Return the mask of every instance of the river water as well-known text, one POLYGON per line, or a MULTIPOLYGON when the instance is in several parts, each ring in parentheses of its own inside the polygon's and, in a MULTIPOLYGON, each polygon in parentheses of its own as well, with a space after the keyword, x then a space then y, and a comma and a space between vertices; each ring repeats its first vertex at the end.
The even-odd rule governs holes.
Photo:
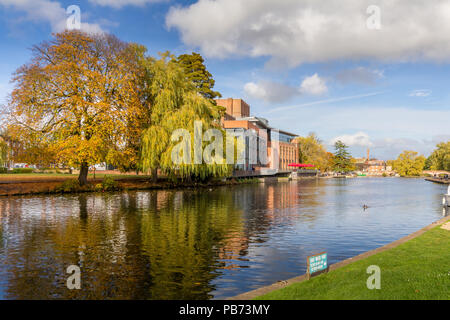
POLYGON ((211 189, 159 191, 140 191, 98 194, 55 195, 0 198, 0 299, 200 299, 225 298, 305 273, 307 255, 327 251, 330 264, 384 245, 411 233, 439 219, 445 214, 441 202, 447 187, 417 179, 387 178, 358 178, 354 179, 325 179, 269 184, 257 184, 222 187, 211 189), (71 265, 79 266, 81 273, 81 290, 68 290, 66 268, 71 265), (363 210, 364 203, 370 208, 363 210))

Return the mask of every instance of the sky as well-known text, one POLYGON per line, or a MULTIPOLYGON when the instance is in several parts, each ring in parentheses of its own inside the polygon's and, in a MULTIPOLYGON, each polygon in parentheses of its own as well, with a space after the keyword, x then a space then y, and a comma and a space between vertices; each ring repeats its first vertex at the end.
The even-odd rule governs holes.
POLYGON ((64 30, 74 11, 66 12, 71 5, 79 6, 81 29, 89 33, 106 32, 114 34, 124 41, 144 44, 152 56, 168 50, 175 54, 198 52, 203 55, 207 67, 216 81, 215 89, 225 97, 241 98, 251 105, 251 114, 268 119, 271 126, 301 135, 315 132, 331 152, 336 139, 348 144, 353 156, 362 158, 370 148, 371 157, 388 160, 395 158, 404 150, 415 150, 427 157, 438 142, 450 140, 450 1, 432 0, 322 0, 195 0, 187 1, 165 0, 95 0, 79 1, 33 0, 0 0, 0 104, 6 103, 13 86, 10 82, 12 75, 17 68, 31 60, 30 47, 52 38, 52 33, 64 30))

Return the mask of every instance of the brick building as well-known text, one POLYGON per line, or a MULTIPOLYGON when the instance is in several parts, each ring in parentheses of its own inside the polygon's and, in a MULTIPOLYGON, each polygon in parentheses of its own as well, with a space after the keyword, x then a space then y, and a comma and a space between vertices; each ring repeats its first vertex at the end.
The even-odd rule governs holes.
POLYGON ((384 160, 372 159, 370 159, 370 150, 367 150, 367 157, 365 158, 359 158, 355 159, 355 161, 356 169, 361 172, 370 175, 381 175, 384 173, 390 173, 392 170, 392 168, 388 166, 384 160))
POLYGON ((245 134, 245 163, 242 165, 237 165, 237 169, 244 170, 256 170, 266 168, 274 170, 290 170, 289 164, 298 162, 299 155, 298 152, 298 144, 291 142, 297 135, 270 127, 268 120, 258 117, 250 116, 250 107, 244 100, 228 98, 229 99, 217 99, 216 104, 226 108, 226 113, 222 121, 222 126, 228 133, 236 135, 241 134, 245 134), (251 159, 251 153, 258 155, 256 159, 251 159))

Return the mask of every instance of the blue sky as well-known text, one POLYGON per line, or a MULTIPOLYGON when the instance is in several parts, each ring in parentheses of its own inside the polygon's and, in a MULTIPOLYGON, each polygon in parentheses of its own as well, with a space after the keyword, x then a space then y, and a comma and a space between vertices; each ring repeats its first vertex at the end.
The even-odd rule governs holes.
POLYGON ((82 29, 88 32, 110 32, 125 41, 143 43, 152 55, 168 50, 176 54, 195 51, 204 55, 208 68, 216 80, 216 89, 225 97, 243 98, 250 104, 252 114, 267 118, 273 126, 302 135, 315 131, 332 152, 332 142, 339 138, 350 145, 353 156, 363 156, 367 148, 371 149, 372 156, 384 159, 394 158, 403 150, 415 150, 428 155, 437 142, 450 140, 450 80, 450 3, 446 1, 366 1, 356 0, 338 1, 286 0, 281 2, 266 0, 207 0, 177 1, 121 0, 58 1, 52 0, 0 0, 0 59, 0 103, 4 103, 12 87, 9 82, 14 71, 31 58, 29 49, 32 45, 51 38, 51 34, 64 28, 67 17, 65 9, 71 5, 78 5, 81 10, 82 29), (379 12, 367 10, 374 3, 379 12))

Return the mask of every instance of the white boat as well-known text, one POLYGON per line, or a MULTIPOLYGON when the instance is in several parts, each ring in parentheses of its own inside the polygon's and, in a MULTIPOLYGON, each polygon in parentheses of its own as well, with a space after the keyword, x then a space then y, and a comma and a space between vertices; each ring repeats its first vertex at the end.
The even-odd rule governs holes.
POLYGON ((448 194, 444 195, 443 200, 443 205, 450 207, 450 184, 447 191, 447 193, 448 194))

